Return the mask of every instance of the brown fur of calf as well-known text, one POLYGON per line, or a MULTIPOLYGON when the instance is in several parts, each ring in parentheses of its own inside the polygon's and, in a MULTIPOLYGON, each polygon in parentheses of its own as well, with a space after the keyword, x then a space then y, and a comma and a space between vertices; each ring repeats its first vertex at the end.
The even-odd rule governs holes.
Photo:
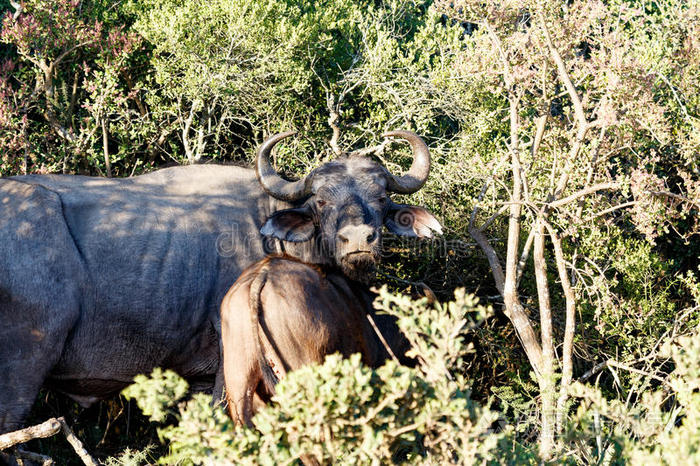
POLYGON ((408 343, 395 325, 395 319, 385 315, 375 315, 372 306, 374 296, 366 286, 349 280, 339 273, 321 269, 286 256, 270 256, 247 268, 222 300, 221 311, 224 380, 230 415, 235 421, 248 424, 255 411, 273 395, 276 382, 288 372, 313 363, 322 363, 326 355, 338 352, 346 356, 360 352, 364 364, 373 367, 380 365, 390 356, 365 315, 370 313, 388 344, 404 365, 412 362, 403 356, 408 347, 408 343))

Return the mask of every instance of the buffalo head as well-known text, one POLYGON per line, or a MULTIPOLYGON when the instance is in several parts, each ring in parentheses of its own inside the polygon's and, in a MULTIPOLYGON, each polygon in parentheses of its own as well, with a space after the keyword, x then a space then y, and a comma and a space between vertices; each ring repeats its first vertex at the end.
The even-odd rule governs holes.
POLYGON ((392 175, 386 168, 364 156, 342 156, 319 167, 298 181, 286 181, 276 173, 270 161, 270 154, 274 146, 294 132, 281 133, 267 139, 257 151, 256 171, 259 182, 267 193, 275 198, 299 206, 273 212, 260 230, 263 235, 294 243, 315 241, 315 249, 320 252, 321 261, 339 266, 347 277, 366 282, 372 277, 381 253, 382 225, 395 234, 412 237, 432 237, 432 231, 441 232, 440 225, 430 212, 422 207, 396 204, 389 197, 389 193, 411 194, 421 188, 427 180, 430 168, 430 156, 427 146, 419 136, 409 131, 391 131, 384 137, 398 137, 407 140, 413 151, 413 161, 408 173, 402 176, 392 175))

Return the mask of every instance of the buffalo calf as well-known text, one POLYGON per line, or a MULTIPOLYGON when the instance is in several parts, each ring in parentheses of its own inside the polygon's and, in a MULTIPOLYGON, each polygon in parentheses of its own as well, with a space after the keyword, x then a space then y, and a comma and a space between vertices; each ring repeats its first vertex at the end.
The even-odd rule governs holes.
POLYGON ((301 262, 288 256, 269 256, 246 269, 224 297, 221 308, 224 377, 230 416, 236 421, 247 424, 256 410, 272 396, 276 382, 288 372, 304 365, 323 362, 325 356, 337 352, 345 356, 360 353, 365 364, 374 367, 381 365, 390 355, 376 333, 367 317, 369 313, 387 344, 403 363, 411 363, 403 357, 408 344, 396 326, 394 317, 384 315, 375 315, 372 308, 373 295, 366 286, 346 278, 341 273, 301 262))

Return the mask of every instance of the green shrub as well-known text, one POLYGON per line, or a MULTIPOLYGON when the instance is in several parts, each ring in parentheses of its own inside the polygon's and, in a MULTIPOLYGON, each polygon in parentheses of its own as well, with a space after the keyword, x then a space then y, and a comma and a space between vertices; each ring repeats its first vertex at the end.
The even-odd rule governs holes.
MULTIPOLYGON (((671 465, 700 464, 700 370, 698 363, 700 357, 700 332, 680 338, 675 341, 667 341, 662 348, 662 355, 671 358, 676 369, 666 378, 658 389, 637 392, 632 395, 637 399, 635 403, 607 398, 597 388, 581 384, 574 384, 574 394, 581 402, 571 428, 571 439, 586 440, 590 448, 588 458, 600 463, 617 457, 621 460, 633 464, 654 464, 671 465)), ((586 451, 586 447, 578 449, 580 453, 586 451)))
MULTIPOLYGON (((700 187, 700 9, 697 0, 536 2, 532 1, 305 0, 217 0, 210 2, 163 0, 25 0, 21 22, 11 20, 9 1, 0 0, 0 175, 57 172, 105 175, 109 159, 113 176, 139 174, 162 165, 207 160, 249 162, 262 138, 280 130, 297 129, 300 135, 279 146, 275 164, 288 174, 299 174, 334 156, 328 119, 332 110, 338 111, 339 146, 346 151, 377 144, 386 129, 413 129, 426 138, 433 156, 432 173, 424 188, 404 201, 424 205, 438 214, 446 234, 420 250, 389 237, 380 279, 401 287, 426 282, 440 298, 450 298, 456 287, 465 287, 496 306, 496 316, 467 336, 479 353, 463 356, 461 366, 449 369, 459 387, 466 373, 477 381, 468 397, 499 411, 512 431, 501 431, 515 456, 529 450, 541 426, 542 390, 531 376, 531 366, 507 316, 489 264, 469 236, 472 212, 501 262, 507 257, 508 215, 511 203, 509 99, 517 100, 516 150, 528 181, 527 197, 517 218, 522 223, 521 248, 557 178, 568 169, 567 196, 595 183, 615 181, 617 189, 600 191, 550 210, 547 218, 559 235, 576 302, 572 381, 587 375, 607 400, 628 399, 631 407, 673 371, 674 362, 657 354, 662 343, 688 333, 699 324, 697 276, 700 187), (570 164, 565 159, 576 142, 576 118, 572 98, 559 77, 539 19, 544 18, 591 127, 570 164), (547 117, 542 144, 533 152, 536 123, 547 117), (611 367, 586 375, 609 359, 632 370, 611 367), (48 81, 41 61, 53 65, 48 81)), ((545 275, 550 287, 555 375, 561 375, 565 303, 551 249, 544 253, 545 275)), ((541 334, 538 298, 532 261, 526 259, 516 292, 537 337, 541 334)), ((428 458, 423 432, 412 443, 403 436, 387 447, 397 460, 428 458)), ((395 173, 411 164, 406 145, 393 144, 373 155, 395 173)), ((596 437, 573 444, 563 437, 557 449, 578 461, 595 461, 596 437)), ((399 380, 436 382, 420 372, 395 368, 399 380)), ((388 383, 389 372, 371 371, 371 379, 388 383)), ((580 400, 565 405, 567 416, 575 412, 580 400)), ((103 436, 98 427, 89 426, 96 442, 103 436)))
MULTIPOLYGON (((279 383, 272 403, 255 415, 252 428, 235 428, 220 406, 212 407, 210 397, 202 394, 195 395, 172 412, 176 422, 159 430, 160 437, 169 444, 170 453, 159 461, 168 464, 178 463, 213 464, 288 464, 303 455, 312 455, 323 463, 364 464, 378 461, 417 464, 466 464, 491 460, 505 454, 496 450, 506 433, 495 431, 497 414, 471 399, 468 381, 462 373, 463 357, 472 350, 464 341, 465 335, 482 321, 491 311, 477 304, 477 299, 458 289, 454 301, 443 305, 429 305, 425 300, 413 301, 408 297, 390 294, 384 287, 376 303, 377 308, 397 316, 399 326, 413 345, 409 354, 420 361, 415 368, 404 367, 391 360, 376 370, 363 366, 357 354, 345 360, 336 354, 328 356, 322 365, 305 367, 288 375, 279 383)), ((155 420, 163 421, 164 406, 171 406, 178 400, 183 381, 172 373, 156 371, 150 379, 141 377, 123 394, 137 399, 139 406, 155 420)))

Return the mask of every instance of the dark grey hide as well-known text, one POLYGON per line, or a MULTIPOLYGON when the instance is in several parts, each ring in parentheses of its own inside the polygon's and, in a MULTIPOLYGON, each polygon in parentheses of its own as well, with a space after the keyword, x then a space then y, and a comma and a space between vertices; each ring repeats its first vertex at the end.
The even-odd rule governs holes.
POLYGON ((335 263, 348 273, 362 278, 371 271, 379 253, 382 219, 395 233, 426 237, 440 226, 425 209, 405 207, 404 212, 416 212, 410 222, 395 223, 396 213, 402 210, 386 197, 387 171, 367 159, 346 158, 325 164, 305 179, 313 187, 297 199, 271 192, 263 177, 259 183, 255 170, 232 166, 203 165, 169 168, 125 180, 56 175, 34 175, 0 179, 0 433, 20 428, 42 384, 65 393, 86 405, 121 390, 139 373, 149 373, 155 367, 171 368, 188 379, 196 390, 211 390, 219 367, 219 306, 222 298, 244 268, 264 257, 267 252, 284 251, 307 262, 335 263), (347 225, 345 239, 336 239, 347 225))

